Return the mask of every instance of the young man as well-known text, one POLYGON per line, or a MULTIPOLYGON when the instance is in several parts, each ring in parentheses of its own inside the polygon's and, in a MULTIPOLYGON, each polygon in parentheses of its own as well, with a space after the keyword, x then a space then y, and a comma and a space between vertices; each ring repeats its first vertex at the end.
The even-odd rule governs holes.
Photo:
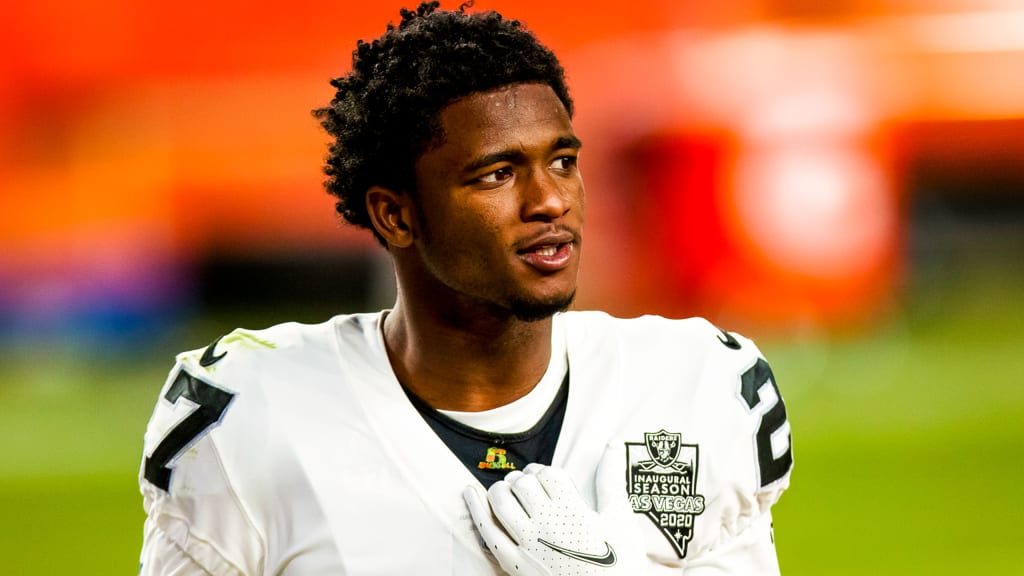
POLYGON ((788 484, 792 460, 785 408, 768 365, 751 342, 697 319, 674 321, 652 316, 625 321, 594 312, 567 312, 576 290, 584 217, 584 188, 577 161, 581 146, 571 123, 573 107, 558 60, 517 23, 495 14, 438 11, 436 3, 425 3, 375 41, 358 43, 351 73, 332 82, 337 91, 330 105, 315 112, 332 137, 327 186, 344 218, 373 232, 393 257, 399 296, 391 311, 336 317, 320 325, 285 324, 261 331, 236 330, 202 349, 178 355, 147 430, 140 480, 147 517, 142 555, 142 574, 680 574, 776 574, 770 508, 788 484))

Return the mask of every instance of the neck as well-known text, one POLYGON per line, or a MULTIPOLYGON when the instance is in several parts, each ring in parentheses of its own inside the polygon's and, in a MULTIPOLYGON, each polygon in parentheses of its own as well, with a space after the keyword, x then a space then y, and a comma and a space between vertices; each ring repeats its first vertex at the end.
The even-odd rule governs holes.
POLYGON ((407 306, 400 293, 395 308, 385 319, 384 336, 390 361, 397 378, 410 391, 436 409, 464 411, 482 411, 507 404, 527 394, 544 375, 550 360, 552 318, 527 323, 501 311, 431 306, 407 306))

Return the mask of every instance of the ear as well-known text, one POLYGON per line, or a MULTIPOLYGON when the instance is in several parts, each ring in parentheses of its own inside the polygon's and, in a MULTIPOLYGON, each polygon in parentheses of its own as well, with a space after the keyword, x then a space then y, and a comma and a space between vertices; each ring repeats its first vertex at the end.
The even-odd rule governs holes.
POLYGON ((372 223, 377 232, 384 238, 390 247, 405 248, 412 244, 414 238, 412 217, 413 211, 410 195, 376 185, 369 188, 366 195, 366 202, 369 215, 372 223))

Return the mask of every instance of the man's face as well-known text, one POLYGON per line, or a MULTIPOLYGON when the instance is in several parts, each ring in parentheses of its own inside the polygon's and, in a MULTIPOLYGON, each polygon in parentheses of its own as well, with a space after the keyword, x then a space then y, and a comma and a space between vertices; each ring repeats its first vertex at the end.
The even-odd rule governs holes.
POLYGON ((569 115, 553 90, 543 84, 520 84, 463 98, 443 109, 439 117, 445 142, 423 154, 415 163, 416 185, 415 199, 419 233, 415 244, 425 271, 463 300, 497 306, 524 320, 541 319, 570 305, 576 290, 585 192, 576 160, 581 146, 573 131, 569 115))

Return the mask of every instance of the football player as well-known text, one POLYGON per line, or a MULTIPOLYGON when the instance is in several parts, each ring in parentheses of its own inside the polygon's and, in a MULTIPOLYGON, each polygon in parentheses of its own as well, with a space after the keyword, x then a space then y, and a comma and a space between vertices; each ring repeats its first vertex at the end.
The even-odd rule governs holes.
POLYGON ((399 295, 391 310, 334 317, 319 325, 289 323, 258 331, 237 330, 176 359, 147 428, 139 480, 147 514, 141 558, 143 574, 286 575, 393 574, 777 574, 770 509, 788 484, 793 457, 786 411, 769 366, 752 342, 699 319, 615 318, 600 312, 567 312, 576 291, 584 225, 584 189, 578 159, 582 146, 572 127, 573 106, 558 59, 518 22, 491 12, 444 11, 427 1, 371 42, 357 42, 351 72, 332 81, 335 97, 315 114, 332 138, 325 183, 344 219, 373 233, 393 259, 399 295))

